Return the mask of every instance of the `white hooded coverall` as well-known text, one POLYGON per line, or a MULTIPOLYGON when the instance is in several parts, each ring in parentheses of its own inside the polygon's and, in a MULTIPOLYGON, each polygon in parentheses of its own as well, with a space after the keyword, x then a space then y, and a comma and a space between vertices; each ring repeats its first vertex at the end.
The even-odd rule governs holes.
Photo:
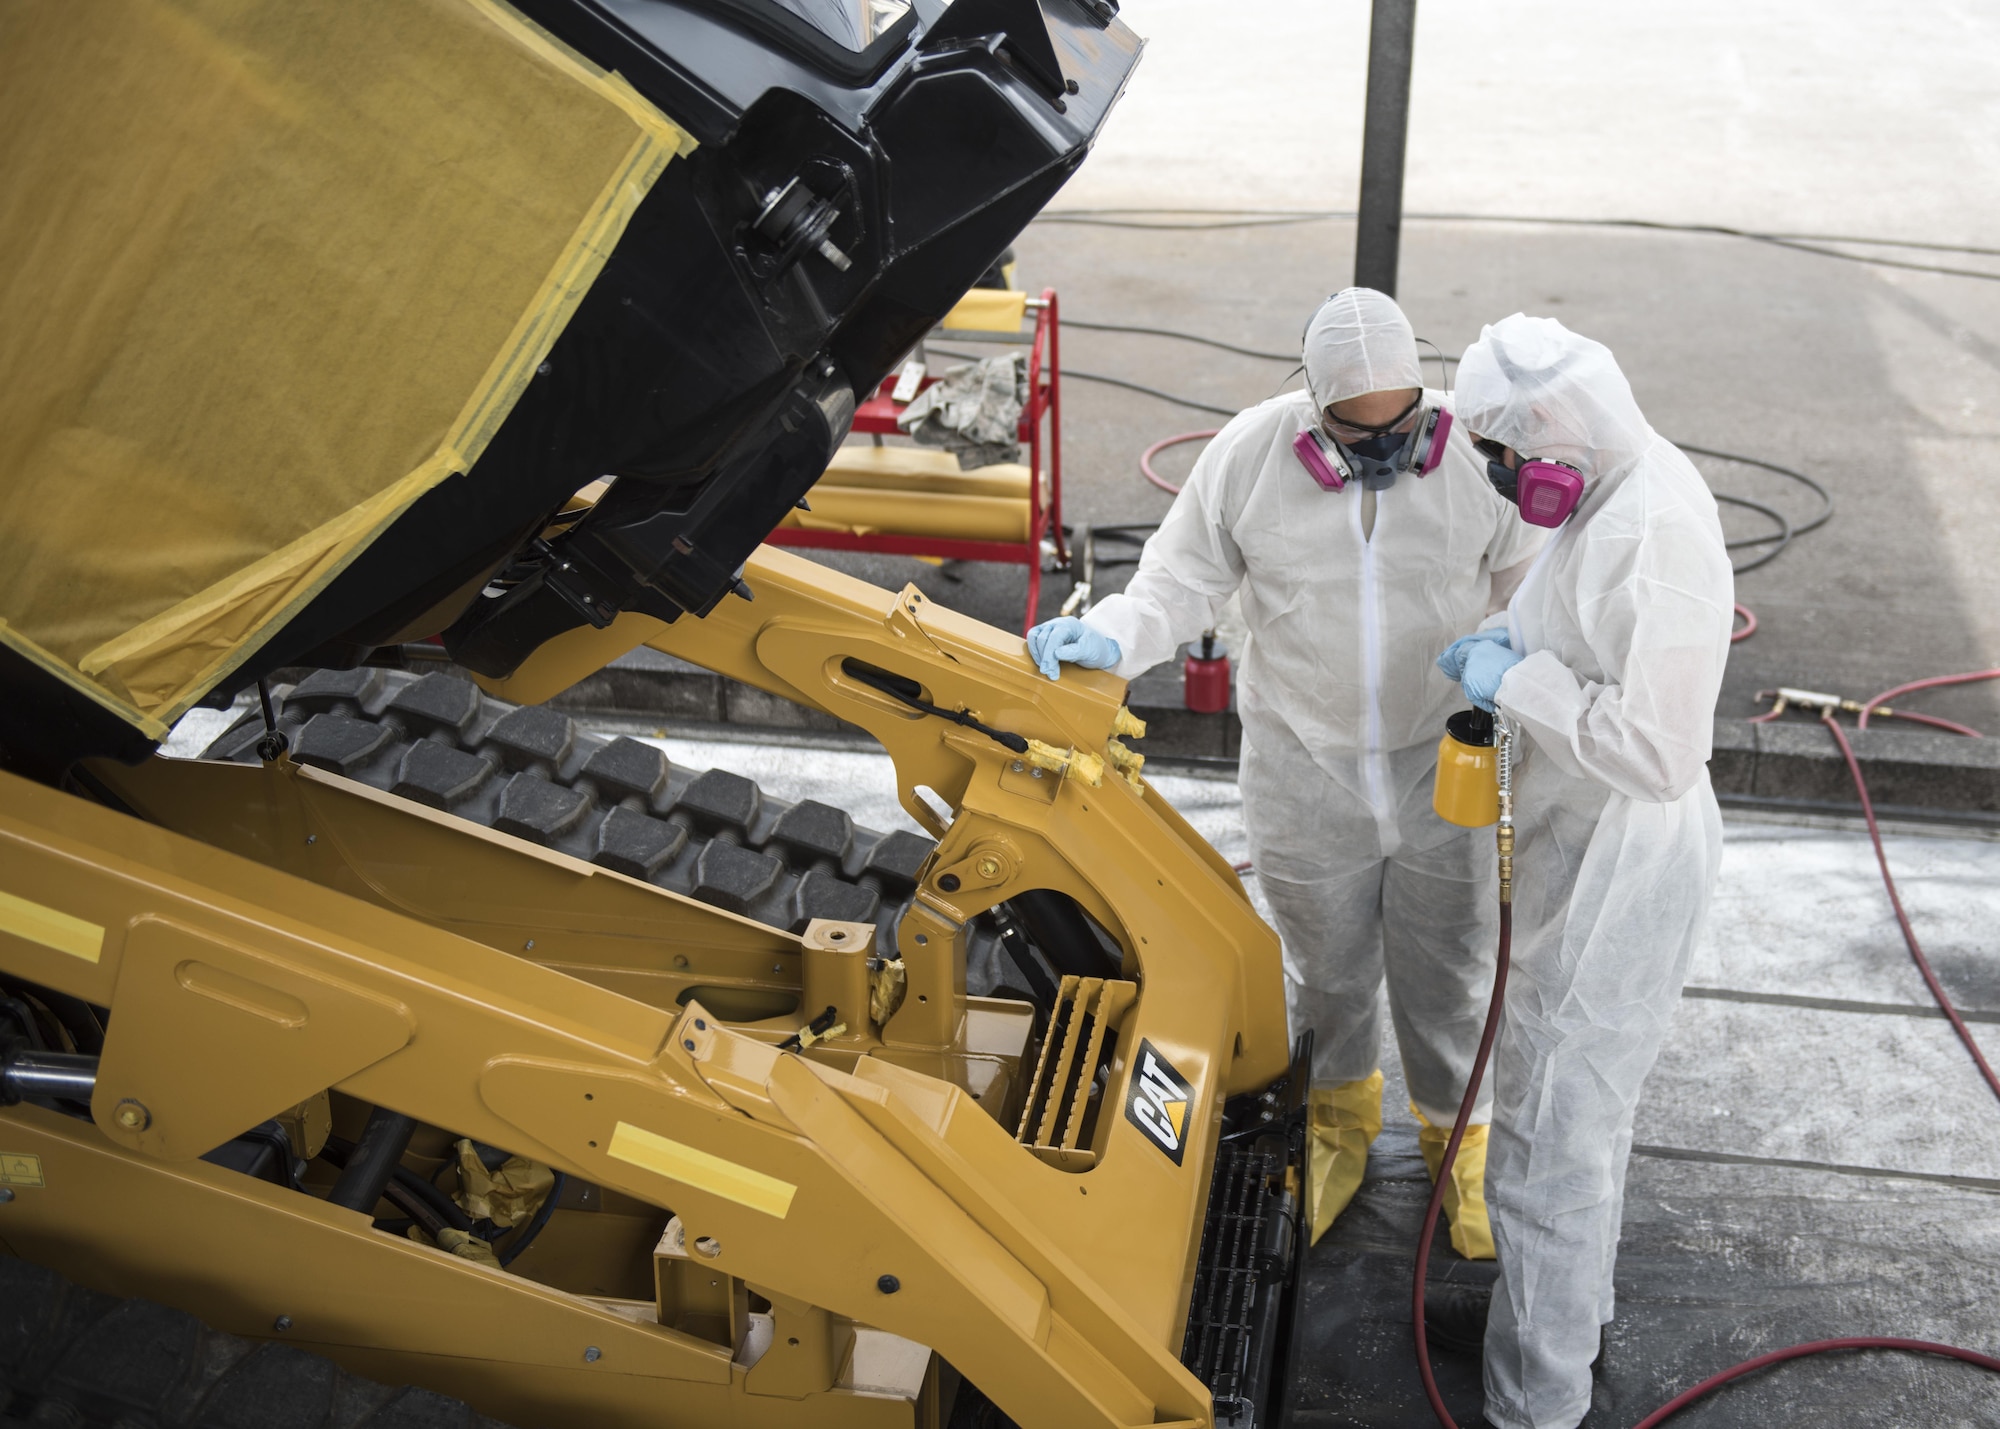
POLYGON ((1368 392, 1423 386, 1411 328, 1391 298, 1351 288, 1321 307, 1304 339, 1308 391, 1284 394, 1236 416, 1205 449, 1123 593, 1101 601, 1083 619, 1121 646, 1117 675, 1130 680, 1209 628, 1238 586, 1249 634, 1237 685, 1244 748, 1240 775, 1252 861, 1283 940, 1292 1023, 1316 1027, 1315 1085, 1368 1078, 1380 1061, 1378 994, 1385 972, 1411 1098, 1430 1121, 1450 1126, 1468 1077, 1491 984, 1497 929, 1491 838, 1444 823, 1430 809, 1435 752, 1447 716, 1463 703, 1432 667, 1437 654, 1491 610, 1495 571, 1509 589, 1542 540, 1486 482, 1483 463, 1456 427, 1441 465, 1424 479, 1407 472, 1377 499, 1372 535, 1364 539, 1360 482, 1334 493, 1320 487, 1294 454, 1292 441, 1328 404, 1368 392))
POLYGON ((1524 454, 1572 464, 1588 482, 1584 499, 1525 578, 1506 615, 1512 647, 1527 657, 1504 673, 1495 704, 1517 732, 1516 879, 1512 967, 1493 1066, 1494 1099, 1487 1186, 1500 1268, 1485 1343, 1486 1416, 1501 1429, 1572 1429, 1588 1411, 1599 1327, 1613 1319, 1613 1273, 1635 1106, 1679 996, 1719 868, 1722 829, 1706 766, 1732 622, 1733 577, 1713 498, 1689 459, 1647 425, 1610 351, 1551 320, 1516 315, 1487 328, 1459 365, 1455 411, 1471 432, 1524 454))

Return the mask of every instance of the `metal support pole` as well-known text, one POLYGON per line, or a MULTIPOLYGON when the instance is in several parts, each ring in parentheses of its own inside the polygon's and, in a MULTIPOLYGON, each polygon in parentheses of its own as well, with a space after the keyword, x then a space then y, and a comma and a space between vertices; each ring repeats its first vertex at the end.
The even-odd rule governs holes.
POLYGON ((1394 295, 1397 281, 1416 0, 1373 0, 1372 8, 1354 284, 1394 295))

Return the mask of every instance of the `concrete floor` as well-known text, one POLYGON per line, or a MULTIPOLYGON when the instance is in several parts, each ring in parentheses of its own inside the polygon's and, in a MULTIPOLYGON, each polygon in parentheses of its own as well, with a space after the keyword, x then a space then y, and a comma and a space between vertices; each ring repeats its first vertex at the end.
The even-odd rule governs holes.
MULTIPOLYGON (((1672 6, 1607 5, 1590 0, 1423 0, 1417 8, 1406 197, 1411 210, 1611 216, 1719 223, 1762 229, 1993 244, 2000 201, 2000 94, 1991 82, 2000 11, 1972 0, 1943 0, 1916 13, 1890 0, 1680 0, 1672 6)), ((1089 164, 1058 200, 1059 206, 1156 205, 1351 208, 1357 192, 1369 5, 1358 0, 1261 0, 1253 7, 1218 8, 1209 0, 1124 0, 1122 16, 1149 45, 1089 164)))

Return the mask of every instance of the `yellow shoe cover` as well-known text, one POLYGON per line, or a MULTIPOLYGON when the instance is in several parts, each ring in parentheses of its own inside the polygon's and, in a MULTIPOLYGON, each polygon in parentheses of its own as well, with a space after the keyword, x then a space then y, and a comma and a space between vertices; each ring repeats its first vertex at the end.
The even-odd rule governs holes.
POLYGON ((1366 1078, 1329 1087, 1312 1087, 1309 1092, 1308 1191, 1312 1243, 1316 1243, 1350 1202, 1363 1180, 1369 1147, 1381 1130, 1383 1075, 1379 1069, 1366 1078))
MULTIPOLYGON (((1492 1260, 1496 1254, 1483 1191, 1489 1129, 1486 1124, 1469 1124, 1453 1164, 1451 1179, 1442 1197, 1453 1247, 1465 1259, 1492 1260)), ((1413 1103, 1410 1109, 1420 1122, 1419 1144, 1431 1179, 1435 1182, 1451 1132, 1451 1126, 1433 1126, 1413 1103)))

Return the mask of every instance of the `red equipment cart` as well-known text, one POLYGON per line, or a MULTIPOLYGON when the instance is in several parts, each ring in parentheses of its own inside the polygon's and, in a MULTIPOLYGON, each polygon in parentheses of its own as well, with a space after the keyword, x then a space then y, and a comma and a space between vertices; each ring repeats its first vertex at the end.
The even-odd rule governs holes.
MULTIPOLYGON (((1067 568, 1069 557, 1061 526, 1061 466, 1059 314, 1057 292, 1046 289, 1020 306, 1035 317, 1027 358, 1028 397, 1019 420, 1019 439, 1028 449, 1027 467, 988 467, 961 474, 935 448, 845 449, 807 499, 817 513, 794 512, 766 539, 778 545, 1026 565, 1028 576, 1023 633, 1035 623, 1040 591, 1044 541, 1052 547, 1059 568, 1067 568), (859 497, 872 492, 865 521, 842 516, 839 496, 859 497), (1026 511, 1011 508, 1024 498, 1026 511)), ((896 418, 905 405, 892 398, 893 377, 858 407, 852 431, 880 436, 898 434, 896 418)), ((982 325, 966 315, 993 308, 1002 293, 977 289, 945 322, 944 335, 982 325)), ((918 391, 937 381, 927 375, 918 391)))

